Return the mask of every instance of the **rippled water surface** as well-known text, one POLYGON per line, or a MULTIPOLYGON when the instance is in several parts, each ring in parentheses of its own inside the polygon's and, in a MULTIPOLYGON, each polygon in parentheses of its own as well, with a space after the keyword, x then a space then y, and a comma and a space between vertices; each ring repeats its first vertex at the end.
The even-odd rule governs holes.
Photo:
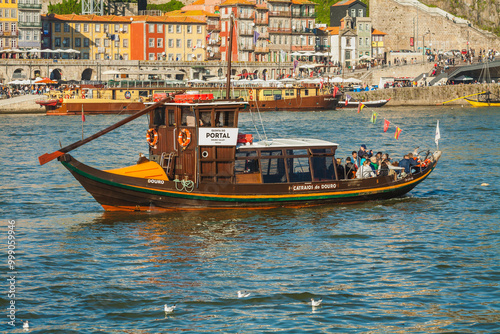
MULTIPOLYGON (((0 242, 3 277, 7 277, 7 226, 9 220, 15 220, 17 273, 15 286, 16 328, 8 325, 7 308, 12 298, 8 297, 6 280, 0 297, 2 312, 0 326, 2 332, 22 332, 21 320, 30 320, 30 333, 107 333, 212 332, 245 333, 273 332, 304 333, 500 333, 499 290, 499 179, 500 109, 438 108, 413 108, 380 109, 376 126, 368 122, 372 111, 365 107, 360 115, 352 110, 292 113, 284 112, 262 114, 267 137, 313 137, 327 139, 341 144, 337 155, 344 158, 361 145, 399 157, 417 147, 435 149, 434 136, 436 121, 440 119, 442 159, 432 175, 404 198, 346 206, 324 206, 298 209, 238 210, 177 213, 106 213, 57 161, 39 167, 37 157, 82 138, 80 116, 52 117, 37 115, 0 116, 1 191, 0 200, 2 213, 0 242), (393 138, 394 126, 386 134, 381 130, 384 117, 403 130, 398 141, 393 138), (166 317, 163 311, 163 304, 177 304, 176 312, 166 317), (307 302, 323 297, 323 305, 313 309, 307 302), (237 299, 237 290, 251 292, 250 297, 237 299)), ((100 168, 118 167, 136 163, 139 152, 147 153, 145 138, 147 119, 141 118, 72 152, 81 161, 100 168)), ((89 135, 124 117, 115 115, 88 116, 83 129, 89 135)), ((239 117, 244 131, 257 135, 249 113, 239 117)))

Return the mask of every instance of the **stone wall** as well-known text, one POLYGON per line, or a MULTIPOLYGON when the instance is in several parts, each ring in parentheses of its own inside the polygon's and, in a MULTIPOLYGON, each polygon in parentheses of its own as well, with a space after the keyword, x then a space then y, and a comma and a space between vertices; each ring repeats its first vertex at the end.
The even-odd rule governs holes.
MULTIPOLYGON (((370 100, 391 99, 386 107, 395 106, 433 106, 440 105, 444 102, 464 96, 479 93, 485 91, 489 91, 496 96, 500 96, 500 84, 459 84, 461 85, 440 86, 422 87, 400 88, 382 89, 374 91, 355 93, 349 93, 354 99, 370 100)), ((444 104, 447 105, 459 105, 470 106, 468 102, 463 99, 458 100, 444 104)), ((473 100, 477 97, 471 97, 473 100)))
POLYGON ((416 30, 416 46, 421 48, 424 45, 433 49, 446 51, 454 49, 462 50, 467 48, 467 41, 469 41, 469 47, 477 50, 482 49, 495 49, 500 50, 500 39, 493 34, 476 28, 463 23, 454 23, 453 20, 445 16, 426 11, 425 9, 419 9, 410 3, 403 3, 393 0, 370 0, 370 16, 372 19, 373 27, 386 33, 384 43, 387 52, 392 51, 406 49, 413 49, 410 45, 410 39, 416 30))

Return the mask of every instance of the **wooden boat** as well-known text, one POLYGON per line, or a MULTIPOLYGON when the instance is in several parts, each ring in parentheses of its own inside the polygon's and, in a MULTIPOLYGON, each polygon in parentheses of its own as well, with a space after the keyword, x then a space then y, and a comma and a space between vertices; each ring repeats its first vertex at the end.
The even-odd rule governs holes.
MULTIPOLYGON (((113 113, 132 114, 145 108, 147 102, 151 102, 158 96, 165 96, 174 92, 191 90, 187 87, 170 88, 160 87, 136 87, 132 88, 117 88, 97 89, 93 88, 77 89, 52 93, 48 100, 55 103, 47 104, 44 100, 35 102, 45 107, 47 115, 79 115, 83 109, 86 114, 109 114, 113 113)), ((246 88, 240 87, 232 89, 233 97, 249 102, 250 106, 260 111, 276 111, 280 110, 295 111, 324 110, 335 110, 339 99, 333 97, 327 89, 321 89, 317 86, 296 86, 294 87, 258 87, 246 88)), ((226 99, 225 89, 195 88, 201 94, 212 94, 215 99, 226 99)))
MULTIPOLYGON (((148 211, 152 209, 177 210, 236 208, 264 208, 284 206, 306 206, 322 204, 347 203, 386 199, 404 195, 429 176, 434 169, 441 155, 440 150, 426 156, 425 162, 412 174, 406 174, 344 180, 337 172, 335 154, 338 144, 323 139, 299 138, 278 139, 253 142, 253 135, 238 133, 238 113, 249 109, 249 103, 238 99, 216 100, 212 96, 197 92, 170 95, 152 103, 148 107, 89 137, 51 153, 38 157, 41 165, 57 158, 106 211, 148 211), (149 125, 145 135, 149 146, 149 157, 142 156, 135 165, 111 170, 100 170, 84 164, 67 153, 145 114, 149 114, 149 125)), ((230 96, 229 79, 225 96, 230 96)), ((228 73, 231 65, 229 52, 228 73)), ((231 46, 232 37, 229 42, 229 51, 231 46)))
POLYGON ((493 93, 489 92, 485 92, 480 94, 476 94, 477 96, 476 100, 464 97, 464 99, 472 105, 472 107, 483 107, 500 106, 500 98, 496 96, 492 98, 493 93))
MULTIPOLYGON (((105 210, 130 210, 139 211, 155 209, 174 210, 221 208, 299 206, 387 199, 404 195, 425 179, 435 168, 441 152, 428 155, 427 164, 414 173, 404 177, 384 176, 362 179, 343 179, 336 173, 335 154, 338 145, 327 140, 304 138, 282 139, 254 142, 251 135, 238 133, 238 113, 249 108, 248 103, 241 101, 200 100, 198 95, 187 96, 183 94, 163 99, 137 114, 149 114, 149 128, 147 138, 150 146, 148 158, 142 157, 136 165, 110 170, 98 170, 79 161, 66 152, 75 147, 65 148, 40 158, 41 163, 47 162, 47 156, 58 157, 61 162, 105 210)), ((129 122, 136 114, 122 121, 129 122)))
POLYGON ((348 100, 347 104, 344 102, 340 101, 338 104, 338 108, 358 108, 361 102, 364 106, 369 107, 375 108, 382 107, 390 101, 390 97, 389 99, 385 99, 373 101, 360 101, 348 100))

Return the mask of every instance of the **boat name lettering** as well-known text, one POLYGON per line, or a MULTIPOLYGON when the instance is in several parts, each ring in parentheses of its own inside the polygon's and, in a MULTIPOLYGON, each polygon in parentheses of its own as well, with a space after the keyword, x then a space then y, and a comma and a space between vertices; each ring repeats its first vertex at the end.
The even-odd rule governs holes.
POLYGON ((164 184, 164 181, 163 180, 149 179, 148 178, 148 183, 160 184, 164 184))
POLYGON ((292 189, 294 190, 292 191, 312 190, 314 189, 314 185, 294 185, 292 189))
POLYGON ((337 184, 333 183, 335 184, 323 184, 321 185, 321 189, 335 189, 337 186, 337 184))
POLYGON ((226 138, 230 139, 231 138, 229 133, 206 133, 206 138, 226 138))

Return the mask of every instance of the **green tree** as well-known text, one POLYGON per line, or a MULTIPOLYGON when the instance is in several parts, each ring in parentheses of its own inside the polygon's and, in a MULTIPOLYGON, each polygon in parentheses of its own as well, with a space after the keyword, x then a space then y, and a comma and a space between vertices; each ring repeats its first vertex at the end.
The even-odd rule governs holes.
POLYGON ((48 13, 51 14, 61 14, 59 15, 68 14, 81 14, 81 2, 77 0, 63 0, 62 3, 57 4, 53 5, 49 2, 48 9, 48 13))
MULTIPOLYGON (((311 0, 312 2, 317 3, 316 9, 317 19, 316 18, 317 23, 323 23, 328 25, 329 27, 330 21, 330 6, 331 6, 342 0, 311 0)), ((369 0, 359 0, 364 3, 368 6, 369 4, 369 0)))
POLYGON ((176 0, 172 0, 167 3, 161 4, 148 4, 147 7, 148 10, 160 10, 163 12, 168 12, 172 11, 179 10, 185 5, 181 2, 176 0))

